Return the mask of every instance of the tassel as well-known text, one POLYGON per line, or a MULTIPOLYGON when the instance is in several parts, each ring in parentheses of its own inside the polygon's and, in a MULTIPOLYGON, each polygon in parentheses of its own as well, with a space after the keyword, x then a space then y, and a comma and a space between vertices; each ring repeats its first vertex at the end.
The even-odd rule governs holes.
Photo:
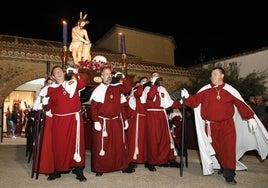
POLYGON ((177 153, 175 148, 174 151, 174 156, 177 156, 177 153))
POLYGON ((212 137, 210 136, 208 136, 209 143, 212 143, 212 137))
POLYGON ((173 149, 174 149, 174 144, 172 142, 170 148, 173 149))
POLYGON ((81 160, 81 159, 80 155, 76 152, 74 155, 73 159, 77 162, 80 162, 81 160))
POLYGON ((138 154, 139 154, 139 150, 137 146, 135 149, 135 153, 138 154))
POLYGON ((103 137, 107 137, 108 135, 106 130, 104 131, 103 132, 103 137))
POLYGON ((105 151, 103 150, 101 150, 99 154, 100 156, 104 156, 105 155, 105 151))

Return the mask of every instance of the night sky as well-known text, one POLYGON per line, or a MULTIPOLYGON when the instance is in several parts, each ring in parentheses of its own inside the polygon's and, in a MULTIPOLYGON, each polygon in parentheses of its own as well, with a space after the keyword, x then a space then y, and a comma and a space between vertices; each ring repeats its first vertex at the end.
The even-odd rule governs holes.
POLYGON ((87 18, 90 22, 85 28, 94 47, 94 43, 116 24, 128 27, 165 35, 173 37, 176 43, 175 58, 176 66, 187 67, 203 62, 262 48, 268 46, 268 30, 267 26, 268 12, 265 5, 252 3, 248 4, 244 3, 239 5, 231 4, 204 4, 204 2, 198 3, 194 1, 180 2, 173 0, 169 0, 157 2, 142 0, 115 1, 89 0, 58 0, 50 1, 20 1, 16 3, 12 1, 5 2, 0 13, 0 22, 1 20, 0 34, 10 35, 33 38, 56 41, 62 41, 62 20, 65 19, 68 23, 68 42, 71 42, 71 28, 76 25, 81 10, 83 14, 88 14, 87 18))

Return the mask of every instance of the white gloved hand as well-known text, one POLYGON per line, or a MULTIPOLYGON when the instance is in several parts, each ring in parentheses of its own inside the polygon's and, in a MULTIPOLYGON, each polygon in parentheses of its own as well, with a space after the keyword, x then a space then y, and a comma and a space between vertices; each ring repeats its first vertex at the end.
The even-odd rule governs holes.
POLYGON ((100 122, 94 122, 94 126, 95 130, 100 131, 101 131, 102 127, 101 129, 101 125, 100 122))
POLYGON ((47 105, 49 100, 49 97, 43 97, 42 99, 42 103, 43 105, 47 105))
POLYGON ((124 122, 125 127, 124 125, 124 130, 127 130, 129 126, 128 121, 126 119, 124 122))
POLYGON ((189 96, 189 95, 188 91, 184 88, 181 90, 181 96, 183 99, 183 96, 186 100, 189 96))
POLYGON ((154 84, 155 82, 158 78, 159 77, 152 77, 151 79, 151 83, 154 84))
POLYGON ((78 72, 78 70, 72 67, 68 67, 66 70, 66 73, 69 73, 71 71, 75 74, 79 73, 78 72))
POLYGON ((53 117, 53 113, 52 115, 51 110, 47 111, 46 112, 46 116, 53 117))
POLYGON ((114 76, 115 77, 116 77, 121 74, 123 79, 124 77, 125 79, 125 75, 121 72, 116 72, 114 76))
POLYGON ((257 123, 254 118, 252 118, 248 120, 248 124, 250 132, 254 133, 256 131, 257 127, 257 123))

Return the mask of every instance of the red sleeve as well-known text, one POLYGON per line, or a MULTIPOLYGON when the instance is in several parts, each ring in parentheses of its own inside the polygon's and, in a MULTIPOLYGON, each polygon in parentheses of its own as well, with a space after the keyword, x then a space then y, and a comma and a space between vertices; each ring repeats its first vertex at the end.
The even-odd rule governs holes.
POLYGON ((132 90, 132 84, 128 79, 124 78, 123 81, 123 86, 121 92, 124 94, 130 94, 132 90))
POLYGON ((90 113, 92 121, 94 122, 98 121, 99 110, 101 105, 102 104, 93 100, 91 102, 90 109, 90 113))
POLYGON ((143 86, 142 85, 138 86, 138 87, 134 93, 134 96, 136 99, 141 97, 143 92, 143 86))
POLYGON ((122 107, 121 111, 122 109, 122 116, 124 121, 128 119, 128 111, 129 105, 128 107, 128 102, 125 102, 121 104, 121 109, 122 107))
POLYGON ((86 87, 85 86, 86 84, 84 83, 86 83, 83 77, 84 76, 82 76, 78 73, 79 74, 75 74, 75 75, 77 82, 77 90, 80 90, 86 87))
POLYGON ((241 116, 246 119, 250 119, 253 118, 254 114, 253 110, 246 104, 242 101, 236 98, 235 97, 234 103, 238 110, 241 116))
POLYGON ((172 105, 172 107, 171 105, 172 109, 181 109, 182 108, 182 104, 179 102, 181 101, 175 100, 172 105))
POLYGON ((186 106, 190 107, 195 108, 200 104, 202 100, 202 96, 203 92, 199 92, 201 93, 197 93, 193 95, 190 95, 186 100, 185 98, 185 102, 186 106))
POLYGON ((147 98, 148 100, 152 100, 154 98, 158 91, 157 90, 158 86, 152 85, 150 88, 149 92, 147 94, 147 98))

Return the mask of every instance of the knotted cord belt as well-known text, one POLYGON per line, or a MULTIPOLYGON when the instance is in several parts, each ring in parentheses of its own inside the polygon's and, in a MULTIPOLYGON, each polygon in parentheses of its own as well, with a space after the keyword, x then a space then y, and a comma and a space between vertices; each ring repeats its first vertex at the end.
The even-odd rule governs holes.
POLYGON ((98 117, 103 119, 103 123, 102 134, 102 138, 101 149, 99 153, 100 156, 104 156, 105 155, 104 146, 104 137, 108 137, 108 134, 106 130, 106 121, 109 120, 113 120, 119 118, 119 116, 116 116, 112 118, 108 118, 100 116, 98 116, 98 117))
POLYGON ((164 109, 147 109, 147 111, 160 111, 164 112, 166 119, 167 123, 167 127, 170 139, 170 148, 173 149, 175 157, 176 155, 177 157, 177 153, 176 150, 174 146, 174 141, 171 135, 169 125, 168 117, 166 113, 166 110, 164 109))
POLYGON ((80 110, 77 112, 70 113, 64 114, 54 114, 52 115, 59 116, 64 116, 75 115, 76 121, 77 123, 76 126, 77 124, 76 129, 76 144, 75 151, 73 159, 77 162, 80 162, 81 161, 80 150, 80 114, 78 114, 82 111, 80 110))
POLYGON ((135 148, 133 156, 134 161, 135 160, 137 159, 137 155, 139 154, 138 142, 139 134, 139 117, 141 116, 145 116, 145 114, 143 114, 137 113, 136 116, 136 127, 135 142, 135 148))

